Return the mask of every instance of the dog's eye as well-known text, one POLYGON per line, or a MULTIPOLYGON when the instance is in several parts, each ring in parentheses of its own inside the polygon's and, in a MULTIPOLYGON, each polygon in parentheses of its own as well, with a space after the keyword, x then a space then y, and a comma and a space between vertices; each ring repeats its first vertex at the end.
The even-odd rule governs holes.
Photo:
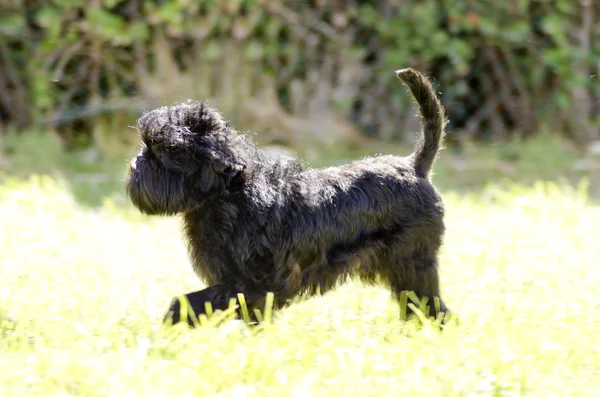
POLYGON ((142 149, 142 151, 143 155, 148 157, 153 156, 153 152, 151 150, 149 146, 145 145, 144 145, 142 149))
POLYGON ((141 150, 145 153, 150 153, 151 151, 150 146, 148 141, 142 141, 141 144, 141 150))
POLYGON ((156 145, 152 145, 150 141, 146 141, 142 143, 143 145, 143 151, 147 156, 151 156, 156 158, 160 158, 162 154, 156 145))

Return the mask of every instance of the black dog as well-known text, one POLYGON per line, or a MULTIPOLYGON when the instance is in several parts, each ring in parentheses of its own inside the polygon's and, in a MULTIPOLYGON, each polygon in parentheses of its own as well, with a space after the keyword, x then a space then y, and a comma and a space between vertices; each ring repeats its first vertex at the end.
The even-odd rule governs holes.
MULTIPOLYGON (((423 122, 423 131, 412 154, 406 158, 389 155, 367 158, 341 166, 322 169, 305 168, 298 160, 286 157, 270 158, 254 144, 248 136, 234 131, 215 109, 204 103, 189 101, 176 106, 159 108, 143 115, 137 123, 143 144, 140 153, 130 164, 127 189, 133 204, 143 213, 161 215, 183 214, 185 234, 193 269, 209 288, 185 295, 197 316, 205 312, 205 302, 210 302, 214 311, 227 309, 231 299, 243 292, 249 309, 261 309, 267 292, 274 293, 274 308, 282 308, 293 299, 326 292, 351 276, 356 276, 366 282, 387 284, 398 300, 410 290, 420 299, 428 298, 425 315, 436 315, 436 310, 449 312, 440 298, 437 258, 444 232, 442 199, 428 179, 443 138, 446 121, 443 108, 428 80, 416 70, 405 69, 396 72, 401 81, 408 87, 419 106, 423 122)), ((180 322, 180 301, 175 298, 166 317, 180 322)))

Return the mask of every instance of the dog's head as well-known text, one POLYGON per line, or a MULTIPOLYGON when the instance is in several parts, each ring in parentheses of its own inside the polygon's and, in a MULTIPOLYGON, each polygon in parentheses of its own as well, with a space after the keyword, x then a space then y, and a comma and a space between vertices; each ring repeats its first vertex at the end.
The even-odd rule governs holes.
POLYGON ((188 101, 179 105, 159 108, 145 114, 138 120, 137 127, 142 141, 140 153, 130 163, 127 182, 127 191, 134 205, 143 213, 168 215, 191 210, 208 197, 213 197, 224 192, 235 177, 244 172, 246 165, 236 149, 236 144, 241 138, 232 130, 217 111, 204 102, 188 101))

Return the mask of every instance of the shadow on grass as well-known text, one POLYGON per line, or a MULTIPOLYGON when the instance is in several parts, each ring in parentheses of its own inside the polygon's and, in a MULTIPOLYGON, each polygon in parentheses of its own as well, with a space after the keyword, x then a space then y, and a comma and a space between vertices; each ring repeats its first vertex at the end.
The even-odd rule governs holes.
MULTIPOLYGON (((444 150, 434 168, 434 184, 442 192, 470 193, 479 191, 489 184, 501 184, 506 180, 528 185, 540 180, 576 185, 584 178, 590 179, 590 200, 600 202, 600 159, 586 159, 582 153, 561 140, 548 134, 541 134, 534 139, 504 143, 468 145, 459 151, 454 148, 444 150)), ((0 142, 0 152, 6 160, 0 165, 9 176, 26 178, 33 174, 49 175, 64 180, 78 203, 87 207, 101 206, 106 199, 110 199, 118 206, 130 206, 129 200, 126 196, 124 182, 128 162, 138 148, 114 148, 102 151, 97 149, 77 150, 67 150, 62 147, 60 141, 49 134, 32 132, 3 138, 0 142)), ((326 150, 312 149, 298 152, 298 156, 314 167, 321 167, 340 164, 366 156, 380 153, 406 155, 412 152, 412 146, 392 143, 370 142, 360 148, 350 149, 338 147, 326 150)))

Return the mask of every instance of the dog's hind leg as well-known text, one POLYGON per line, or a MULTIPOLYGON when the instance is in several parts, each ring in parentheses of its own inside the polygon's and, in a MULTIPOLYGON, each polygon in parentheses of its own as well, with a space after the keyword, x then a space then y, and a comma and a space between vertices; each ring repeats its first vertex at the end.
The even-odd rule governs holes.
POLYGON ((450 311, 441 298, 440 293, 439 277, 436 258, 426 254, 415 254, 410 256, 398 257, 393 262, 388 276, 392 294, 398 301, 400 305, 401 317, 404 321, 413 312, 407 303, 411 303, 421 310, 426 317, 432 317, 436 318, 440 313, 449 315, 450 311), (419 302, 413 302, 412 297, 416 296, 419 302))

